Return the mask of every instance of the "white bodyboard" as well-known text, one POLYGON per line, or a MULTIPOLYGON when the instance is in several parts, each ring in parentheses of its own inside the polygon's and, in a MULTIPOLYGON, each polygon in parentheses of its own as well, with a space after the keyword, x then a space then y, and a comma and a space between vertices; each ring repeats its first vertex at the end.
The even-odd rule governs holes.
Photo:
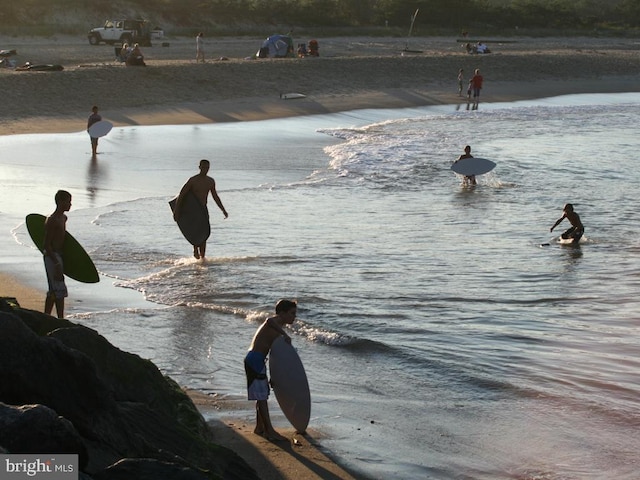
POLYGON ((490 160, 472 157, 473 158, 464 158, 453 163, 450 169, 459 174, 467 176, 476 175, 481 175, 489 172, 495 168, 496 164, 490 160))
POLYGON ((90 127, 88 131, 89 135, 93 138, 97 138, 102 137, 106 135, 110 132, 113 127, 113 125, 111 122, 103 120, 95 123, 90 127))
POLYGON ((269 356, 270 379, 273 390, 279 405, 285 416, 298 433, 304 433, 310 420, 311 404, 310 392, 306 374, 302 363, 295 349, 285 341, 284 337, 279 337, 273 343, 269 356))
POLYGON ((306 98, 306 95, 299 93, 283 93, 285 94, 281 94, 280 97, 282 99, 288 100, 293 99, 299 99, 306 98))

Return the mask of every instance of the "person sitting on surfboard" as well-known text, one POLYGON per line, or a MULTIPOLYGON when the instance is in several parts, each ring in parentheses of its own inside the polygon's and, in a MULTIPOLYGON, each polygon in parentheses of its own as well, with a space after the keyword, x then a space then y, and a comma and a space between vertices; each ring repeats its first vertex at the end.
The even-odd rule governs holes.
MULTIPOLYGON (((214 179, 207 175, 210 167, 210 162, 204 158, 199 164, 200 173, 190 178, 183 186, 176 201, 174 212, 174 220, 177 221, 180 216, 181 205, 185 195, 191 190, 196 197, 206 208, 209 191, 214 200, 224 215, 225 219, 228 218, 228 214, 223 205, 217 193, 214 179)), ((205 259, 206 241, 200 245, 194 245, 194 257, 197 259, 205 259)))
POLYGON ((44 226, 44 261, 48 284, 48 289, 45 302, 45 313, 50 315, 55 302, 57 318, 64 318, 64 300, 68 293, 64 277, 64 269, 62 253, 65 237, 67 216, 63 213, 70 210, 72 197, 70 193, 64 190, 59 190, 55 195, 56 210, 46 218, 44 226))
POLYGON ((266 366, 266 360, 273 343, 278 337, 284 336, 286 342, 291 344, 291 338, 285 331, 283 327, 292 324, 295 320, 297 312, 297 303, 290 300, 282 299, 275 306, 276 315, 265 320, 256 332, 244 360, 245 371, 247 380, 248 400, 256 400, 256 426, 253 432, 270 440, 287 441, 285 437, 276 432, 271 423, 267 402, 270 390, 266 366))
POLYGON ((573 239, 573 243, 578 243, 584 232, 584 227, 578 214, 574 212, 573 205, 568 203, 563 206, 563 214, 550 229, 550 232, 553 232, 554 228, 562 222, 566 217, 573 226, 560 235, 562 239, 573 239))
MULTIPOLYGON (((470 175, 468 176, 464 176, 463 184, 467 185, 475 185, 477 184, 476 180, 475 175, 470 175)), ((464 149, 464 154, 460 155, 457 161, 467 158, 474 158, 471 154, 471 148, 468 144, 464 149)))

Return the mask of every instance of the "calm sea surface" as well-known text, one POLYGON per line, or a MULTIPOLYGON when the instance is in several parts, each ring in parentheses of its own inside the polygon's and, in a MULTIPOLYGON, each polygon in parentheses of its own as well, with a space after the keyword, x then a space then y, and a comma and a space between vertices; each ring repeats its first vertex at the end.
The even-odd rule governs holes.
MULTIPOLYGON (((119 347, 148 358, 183 385, 238 400, 246 398, 242 360, 253 333, 280 297, 297 298, 300 312, 292 336, 309 374, 313 402, 311 430, 337 459, 363 477, 385 479, 636 479, 640 474, 640 333, 640 251, 639 94, 565 96, 527 103, 482 105, 476 113, 450 106, 388 111, 374 110, 272 121, 213 125, 118 128, 100 142, 98 159, 92 162, 87 134, 0 136, 0 164, 5 202, 0 214, 7 264, 26 265, 26 275, 44 283, 41 261, 21 221, 28 212, 51 213, 55 190, 66 187, 74 196, 68 228, 89 250, 103 276, 100 286, 69 282, 72 318, 98 331, 119 347), (200 158, 209 158, 229 220, 210 202, 213 231, 205 264, 196 261, 172 219, 167 202, 195 172, 200 158), (475 156, 492 159, 498 166, 474 188, 464 188, 449 167, 468 143, 475 156), (587 229, 580 247, 559 246, 554 238, 569 226, 565 220, 552 235, 549 230, 567 202, 573 203, 587 229)), ((275 428, 288 426, 272 399, 275 428)), ((246 417, 252 419, 252 405, 246 402, 246 417)))

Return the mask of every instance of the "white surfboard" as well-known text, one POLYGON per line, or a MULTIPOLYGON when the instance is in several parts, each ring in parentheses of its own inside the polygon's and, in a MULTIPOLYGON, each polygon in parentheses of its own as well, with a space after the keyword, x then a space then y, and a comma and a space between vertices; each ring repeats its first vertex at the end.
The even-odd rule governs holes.
POLYGON ((89 135, 93 138, 97 138, 102 137, 106 135, 110 132, 114 125, 108 121, 104 120, 95 123, 90 127, 88 131, 89 135))
POLYGON ((490 160, 472 157, 473 158, 464 158, 453 163, 450 169, 459 174, 467 176, 476 175, 481 175, 489 172, 495 168, 496 164, 490 160))
POLYGON ((585 237, 581 237, 578 241, 575 241, 576 239, 572 237, 570 238, 564 238, 560 236, 559 238, 558 236, 557 242, 562 245, 579 245, 580 241, 585 237))
POLYGON ((286 94, 281 94, 280 97, 282 99, 288 100, 289 99, 299 99, 306 98, 306 95, 299 93, 284 93, 286 94))
POLYGON ((301 361, 295 349, 285 341, 284 337, 279 337, 273 343, 269 356, 270 379, 273 390, 279 405, 285 416, 298 433, 304 433, 309 423, 311 408, 310 392, 306 374, 301 361))

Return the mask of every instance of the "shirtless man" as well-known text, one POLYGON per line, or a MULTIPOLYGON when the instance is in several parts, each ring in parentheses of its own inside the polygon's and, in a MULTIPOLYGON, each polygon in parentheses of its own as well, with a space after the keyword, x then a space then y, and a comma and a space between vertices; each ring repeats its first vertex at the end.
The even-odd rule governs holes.
POLYGON ((45 219, 44 234, 44 261, 49 287, 45 302, 45 313, 50 315, 55 304, 58 318, 64 318, 64 300, 68 295, 67 288, 64 279, 64 267, 62 255, 62 250, 65 238, 67 216, 63 213, 70 210, 72 197, 70 193, 60 189, 55 195, 56 209, 50 216, 45 219))
POLYGON ((553 232, 554 228, 560 224, 565 218, 573 225, 560 236, 564 239, 574 238, 572 243, 577 244, 584 233, 584 227, 578 214, 574 212, 572 204, 568 203, 563 208, 563 214, 550 229, 550 232, 553 232))
POLYGON ((282 299, 275 306, 276 315, 265 320, 256 332, 244 361, 246 375, 249 400, 256 400, 256 422, 255 433, 273 441, 286 441, 287 439, 276 432, 271 423, 268 407, 269 385, 266 368, 266 360, 274 341, 280 336, 284 336, 287 343, 291 343, 291 338, 284 330, 283 326, 291 324, 295 321, 297 310, 296 302, 282 299))
MULTIPOLYGON (((471 148, 468 144, 464 149, 464 154, 460 155, 457 161, 467 158, 474 158, 471 154, 471 148)), ((477 184, 476 180, 475 175, 471 175, 469 176, 465 176, 464 179, 464 184, 467 185, 475 185, 477 184)))
MULTIPOLYGON (((206 207, 209 193, 210 191, 214 200, 224 215, 225 219, 229 217, 216 191, 215 180, 207 175, 210 167, 210 162, 204 158, 199 164, 200 173, 190 178, 182 188, 176 202, 174 210, 174 220, 177 221, 180 216, 181 205, 186 193, 192 191, 198 200, 206 207)), ((203 244, 194 246, 194 257, 197 259, 205 259, 206 241, 203 244)))

